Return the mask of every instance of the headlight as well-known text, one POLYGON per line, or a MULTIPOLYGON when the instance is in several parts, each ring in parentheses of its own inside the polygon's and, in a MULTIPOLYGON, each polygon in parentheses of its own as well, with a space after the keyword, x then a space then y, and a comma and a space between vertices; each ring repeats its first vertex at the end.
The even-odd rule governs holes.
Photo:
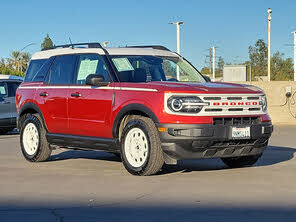
POLYGON ((265 95, 260 97, 262 98, 261 99, 260 104, 262 107, 262 111, 266 112, 267 110, 267 100, 265 95))
POLYGON ((176 112, 195 113, 199 113, 205 105, 209 105, 209 103, 206 103, 202 101, 199 97, 195 96, 172 96, 168 99, 167 104, 168 107, 171 111, 176 112))

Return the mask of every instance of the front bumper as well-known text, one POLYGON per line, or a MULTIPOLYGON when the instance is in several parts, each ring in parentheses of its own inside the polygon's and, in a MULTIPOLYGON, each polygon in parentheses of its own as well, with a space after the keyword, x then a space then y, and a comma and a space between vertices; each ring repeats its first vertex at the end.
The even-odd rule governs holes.
POLYGON ((268 142, 273 130, 272 122, 261 122, 259 123, 231 125, 197 124, 158 124, 157 127, 167 128, 165 132, 159 132, 162 145, 163 151, 172 158, 178 160, 185 159, 213 158, 246 156, 257 155, 261 155, 267 146, 268 142), (246 139, 232 139, 232 127, 247 127, 250 126, 250 138, 246 139))

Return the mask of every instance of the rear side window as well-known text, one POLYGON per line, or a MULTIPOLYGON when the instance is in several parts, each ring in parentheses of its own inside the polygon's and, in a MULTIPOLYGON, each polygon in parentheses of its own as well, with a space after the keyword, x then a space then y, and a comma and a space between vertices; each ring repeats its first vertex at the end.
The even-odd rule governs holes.
POLYGON ((18 87, 20 84, 20 82, 9 82, 8 85, 8 96, 11 97, 15 97, 16 91, 18 87))
POLYGON ((75 68, 76 60, 77 56, 71 55, 66 55, 64 56, 58 56, 54 61, 52 66, 51 66, 49 78, 49 84, 59 85, 72 84, 73 82, 73 77, 75 68))
POLYGON ((48 58, 50 59, 31 60, 31 61, 27 70, 24 82, 40 82, 44 81, 47 74, 50 66, 53 60, 53 58, 48 58))

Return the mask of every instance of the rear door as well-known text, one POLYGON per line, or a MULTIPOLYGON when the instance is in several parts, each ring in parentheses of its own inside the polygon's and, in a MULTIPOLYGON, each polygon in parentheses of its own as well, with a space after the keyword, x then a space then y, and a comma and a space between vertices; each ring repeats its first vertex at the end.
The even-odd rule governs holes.
POLYGON ((36 94, 38 98, 39 106, 42 112, 48 129, 50 133, 68 134, 68 102, 67 98, 69 86, 73 84, 75 66, 76 64, 76 55, 64 55, 62 56, 57 56, 54 60, 49 71, 47 78, 46 83, 39 87, 36 94))
POLYGON ((0 127, 6 127, 10 125, 10 121, 12 116, 11 114, 10 107, 10 103, 11 103, 8 97, 8 87, 6 82, 0 82, 0 127))
POLYGON ((19 86, 21 82, 8 82, 8 100, 10 103, 10 113, 12 118, 11 119, 11 125, 16 125, 16 120, 17 114, 15 100, 16 91, 19 86))
POLYGON ((98 137, 103 137, 107 138, 111 136, 110 118, 112 105, 113 87, 109 86, 99 87, 86 86, 85 81, 89 74, 98 74, 103 75, 106 81, 110 82, 110 77, 106 68, 103 57, 96 54, 85 54, 79 56, 77 67, 77 73, 74 84, 69 89, 68 97, 69 111, 69 130, 70 134, 75 135, 98 137))

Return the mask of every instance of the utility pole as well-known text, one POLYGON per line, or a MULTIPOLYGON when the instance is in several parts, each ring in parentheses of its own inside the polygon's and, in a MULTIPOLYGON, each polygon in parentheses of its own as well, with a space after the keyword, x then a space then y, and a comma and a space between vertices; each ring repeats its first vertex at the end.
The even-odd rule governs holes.
POLYGON ((271 46, 270 39, 271 23, 271 15, 272 11, 269 7, 267 11, 268 13, 268 81, 272 80, 271 79, 271 69, 270 58, 271 56, 270 53, 271 55, 270 50, 270 44, 271 46))
POLYGON ((212 64, 213 68, 212 67, 213 71, 213 75, 212 78, 214 82, 215 80, 215 48, 217 47, 213 46, 212 48, 213 54, 213 60, 212 64))
POLYGON ((209 75, 211 73, 212 59, 212 48, 209 48, 209 75))
POLYGON ((293 31, 292 34, 294 34, 294 81, 296 81, 296 31, 293 31))
MULTIPOLYGON (((182 25, 185 23, 183 22, 179 21, 181 22, 169 23, 170 24, 176 25, 176 35, 177 49, 177 53, 180 54, 180 25, 182 25)), ((180 74, 179 67, 177 64, 177 80, 180 80, 180 74)))

